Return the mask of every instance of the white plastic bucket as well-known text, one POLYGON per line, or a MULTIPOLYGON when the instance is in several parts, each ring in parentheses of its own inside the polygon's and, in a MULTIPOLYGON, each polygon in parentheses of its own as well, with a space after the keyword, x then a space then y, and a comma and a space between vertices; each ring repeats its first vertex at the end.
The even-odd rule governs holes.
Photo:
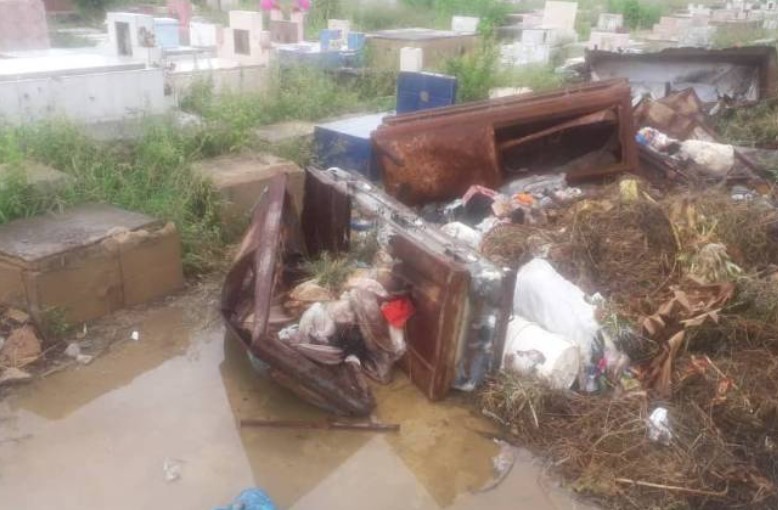
POLYGON ((569 389, 575 381, 578 375, 580 364, 580 352, 577 346, 563 337, 548 331, 538 325, 515 315, 508 324, 505 347, 503 355, 503 368, 515 371, 525 375, 535 375, 547 381, 554 389, 569 389))

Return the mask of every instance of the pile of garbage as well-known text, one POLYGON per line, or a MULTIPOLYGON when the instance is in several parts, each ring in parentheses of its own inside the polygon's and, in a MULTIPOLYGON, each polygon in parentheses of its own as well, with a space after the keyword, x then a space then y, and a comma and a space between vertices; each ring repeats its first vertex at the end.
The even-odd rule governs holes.
POLYGON ((549 458, 556 470, 577 490, 614 508, 776 508, 778 501, 778 267, 778 204, 770 190, 761 194, 749 186, 721 181, 713 187, 668 186, 661 190, 637 176, 626 176, 615 184, 583 190, 574 202, 558 209, 541 224, 514 223, 497 226, 483 235, 479 249, 493 260, 518 266, 512 320, 509 324, 502 372, 479 393, 483 413, 504 424, 511 440, 549 458))
POLYGON ((24 369, 38 360, 42 354, 42 344, 39 332, 28 314, 15 308, 7 307, 0 310, 0 386, 14 384, 30 380, 33 376, 24 369))
MULTIPOLYGON (((376 229, 356 234, 350 251, 334 255, 324 251, 317 258, 300 260, 295 267, 288 266, 286 271, 294 273, 295 284, 276 298, 270 312, 270 322, 280 342, 319 366, 337 367, 346 364, 378 383, 385 384, 391 383, 393 366, 406 353, 405 324, 416 311, 407 291, 392 275, 393 260, 379 244, 376 229)), ((245 308, 240 324, 244 334, 250 335, 255 326, 253 309, 245 308)))

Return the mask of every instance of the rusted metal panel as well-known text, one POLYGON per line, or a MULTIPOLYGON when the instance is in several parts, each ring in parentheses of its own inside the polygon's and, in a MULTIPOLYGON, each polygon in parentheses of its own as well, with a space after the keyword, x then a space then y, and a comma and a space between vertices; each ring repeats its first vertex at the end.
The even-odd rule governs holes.
POLYGON ((653 53, 630 54, 600 51, 586 51, 586 64, 590 77, 593 81, 614 79, 618 77, 629 79, 637 98, 648 92, 657 99, 692 86, 704 102, 714 102, 724 95, 733 100, 755 101, 777 96, 778 92, 778 58, 775 48, 770 46, 747 47, 712 50, 700 48, 672 48, 653 53))
POLYGON ((451 199, 461 195, 470 186, 476 184, 497 188, 506 177, 505 166, 511 150, 518 146, 532 157, 571 151, 571 159, 586 152, 593 152, 600 147, 586 147, 587 137, 575 137, 577 143, 552 145, 561 132, 573 133, 578 129, 586 132, 595 117, 598 125, 607 124, 610 119, 615 119, 612 129, 617 145, 615 152, 616 162, 609 165, 591 165, 570 178, 580 180, 630 170, 637 165, 637 151, 634 140, 629 86, 623 79, 575 87, 549 93, 505 98, 461 105, 387 118, 373 135, 373 141, 384 184, 388 193, 406 204, 415 205, 451 199))
POLYGON ((351 207, 350 198, 332 186, 328 185, 316 178, 306 178, 305 185, 305 197, 302 215, 303 228, 307 248, 313 257, 324 251, 338 253, 348 249, 350 231, 351 207))
POLYGON ((300 227, 291 204, 291 198, 286 191, 286 175, 279 175, 273 179, 257 205, 250 228, 226 277, 222 293, 221 309, 228 331, 242 342, 251 354, 267 364, 269 375, 276 381, 310 402, 337 413, 349 415, 368 415, 374 407, 374 401, 360 371, 348 362, 334 367, 316 364, 277 339, 279 327, 271 318, 274 298, 285 291, 291 282, 285 277, 289 261, 298 259, 305 252, 300 227))
POLYGON ((418 312, 407 324, 408 350, 402 365, 413 382, 432 400, 443 398, 448 392, 455 378, 458 341, 462 333, 463 322, 467 304, 470 275, 464 266, 452 264, 443 257, 431 252, 400 233, 392 239, 392 255, 401 262, 396 267, 396 274, 410 286, 412 297, 418 312))
MULTIPOLYGON (((682 140, 698 140, 721 143, 719 137, 709 123, 704 105, 693 89, 689 88, 658 100, 644 98, 633 111, 637 128, 652 127, 675 139, 682 140)), ((671 180, 681 177, 683 172, 674 162, 642 146, 639 154, 642 170, 650 170, 661 173, 671 180)), ((768 176, 763 169, 740 149, 736 147, 735 151, 736 165, 726 179, 732 181, 750 180, 768 176)))
POLYGON ((511 304, 510 293, 512 273, 492 265, 472 249, 455 242, 363 178, 338 169, 322 170, 308 168, 303 224, 298 223, 286 189, 286 175, 280 175, 273 179, 255 209, 253 220, 225 280, 222 296, 221 310, 229 332, 241 341, 250 353, 268 365, 268 373, 275 380, 309 402, 341 414, 366 415, 373 409, 374 401, 360 368, 351 363, 329 366, 317 364, 277 339, 278 330, 289 324, 277 310, 279 299, 303 276, 293 271, 304 257, 321 250, 338 251, 346 249, 352 208, 361 210, 381 223, 382 230, 389 233, 389 252, 397 262, 394 275, 407 283, 418 311, 407 323, 408 352, 401 364, 423 393, 433 400, 444 398, 451 387, 471 389, 488 374, 499 367, 511 304))

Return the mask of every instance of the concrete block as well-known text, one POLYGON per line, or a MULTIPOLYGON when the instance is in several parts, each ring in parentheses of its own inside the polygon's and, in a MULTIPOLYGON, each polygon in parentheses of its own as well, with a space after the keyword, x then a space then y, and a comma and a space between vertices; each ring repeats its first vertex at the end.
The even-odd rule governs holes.
POLYGON ((601 13, 598 18, 597 30, 603 32, 616 32, 622 29, 624 25, 623 14, 605 13, 601 13))
POLYGON ((105 315, 122 308, 122 275, 117 253, 106 252, 97 247, 90 246, 81 249, 79 255, 69 257, 60 264, 53 264, 41 270, 24 270, 24 277, 28 303, 27 309, 36 317, 49 310, 63 310, 68 321, 75 323, 85 321, 105 315))
POLYGON ((2 303, 19 308, 24 308, 27 304, 27 299, 22 268, 11 263, 0 261, 0 303, 2 303))
POLYGON ((454 32, 461 33, 473 33, 477 32, 479 23, 480 23, 480 18, 476 17, 464 16, 452 16, 451 30, 454 32))
POLYGON ((288 175, 287 185, 298 214, 302 209, 304 189, 305 172, 294 163, 268 154, 249 154, 247 155, 227 156, 201 161, 194 165, 193 170, 203 177, 209 180, 225 202, 222 212, 222 220, 230 236, 240 236, 258 199, 266 188, 270 180, 277 175, 284 173, 288 175))
POLYGON ((261 12, 249 11, 236 11, 229 11, 229 28, 244 30, 251 32, 261 32, 263 29, 263 16, 261 12))
POLYGON ((339 31, 343 34, 343 38, 346 39, 351 31, 351 25, 349 20, 343 19, 329 19, 327 28, 330 30, 335 30, 339 31))
POLYGON ((301 42, 298 26, 295 22, 284 20, 275 20, 270 22, 270 33, 272 42, 278 44, 295 44, 301 42))
POLYGON ((479 36, 475 34, 458 34, 453 32, 419 28, 407 28, 378 31, 369 35, 367 41, 373 66, 380 69, 390 69, 397 70, 401 49, 405 47, 419 48, 423 50, 424 56, 424 65, 429 68, 434 68, 442 66, 450 59, 459 57, 472 52, 478 48, 479 36))
POLYGON ((212 23, 196 22, 190 22, 190 45, 194 47, 204 47, 209 48, 217 46, 217 25, 212 23))
POLYGON ((157 231, 142 230, 128 233, 119 241, 119 261, 123 278, 123 288, 124 306, 130 306, 143 303, 160 296, 167 294, 170 290, 182 287, 184 282, 181 264, 182 252, 177 230, 171 222, 157 231))
POLYGON ((158 221, 145 215, 122 210, 108 205, 91 204, 75 207, 57 215, 47 215, 14 221, 0 227, 0 284, 4 284, 0 296, 2 303, 25 308, 38 318, 49 309, 61 310, 69 322, 80 322, 96 318, 126 306, 140 303, 176 290, 183 285, 179 239, 174 227, 161 225, 158 221))
POLYGON ((550 0, 546 2, 543 17, 543 26, 553 27, 561 30, 565 32, 575 32, 575 23, 577 15, 578 3, 576 2, 552 1, 550 0))
POLYGON ((400 72, 420 72, 423 68, 423 63, 424 53, 422 48, 410 47, 403 47, 400 51, 400 72))

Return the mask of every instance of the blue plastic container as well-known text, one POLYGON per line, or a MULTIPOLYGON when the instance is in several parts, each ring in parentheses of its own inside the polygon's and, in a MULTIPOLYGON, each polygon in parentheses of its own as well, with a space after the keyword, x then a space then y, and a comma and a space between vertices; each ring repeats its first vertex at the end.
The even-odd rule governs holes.
POLYGON ((179 23, 177 19, 171 18, 154 18, 155 39, 156 45, 164 49, 175 48, 180 47, 180 42, 179 23))
POLYGON ((327 29, 323 29, 320 33, 320 42, 322 51, 328 51, 332 49, 339 50, 343 48, 333 48, 332 41, 339 41, 342 37, 342 32, 339 30, 327 29))
POLYGON ((366 43, 366 37, 365 33, 357 32, 350 32, 348 35, 348 50, 360 52, 364 50, 366 43))
POLYGON ((380 177, 379 172, 374 160, 371 142, 371 133, 381 124, 387 113, 378 113, 352 118, 315 126, 314 135, 314 146, 316 161, 321 168, 338 167, 348 171, 359 173, 376 182, 380 177))
POLYGON ((414 112, 434 108, 449 106, 456 103, 457 87, 458 83, 455 77, 440 74, 421 72, 401 72, 398 78, 396 110, 398 114, 414 112))

